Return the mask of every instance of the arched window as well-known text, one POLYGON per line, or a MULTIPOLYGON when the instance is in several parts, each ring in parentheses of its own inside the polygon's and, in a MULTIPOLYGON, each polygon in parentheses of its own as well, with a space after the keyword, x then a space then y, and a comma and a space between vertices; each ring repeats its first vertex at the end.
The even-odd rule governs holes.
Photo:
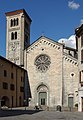
POLYGON ((10 26, 13 27, 18 25, 19 23, 19 19, 18 18, 14 19, 16 18, 10 20, 10 26))
POLYGON ((17 39, 17 32, 12 32, 11 35, 11 40, 17 39))
POLYGON ((44 54, 40 54, 40 55, 36 57, 34 64, 35 64, 38 71, 42 72, 46 72, 48 69, 51 63, 50 57, 48 55, 44 54))
POLYGON ((12 28, 13 24, 13 20, 11 19, 10 25, 12 28))
POLYGON ((19 20, 20 19, 16 18, 15 23, 15 25, 18 25, 19 24, 19 20))
POLYGON ((14 33, 12 31, 11 36, 11 40, 15 39, 14 38, 14 33))
POLYGON ((17 39, 17 32, 15 32, 15 39, 17 39))

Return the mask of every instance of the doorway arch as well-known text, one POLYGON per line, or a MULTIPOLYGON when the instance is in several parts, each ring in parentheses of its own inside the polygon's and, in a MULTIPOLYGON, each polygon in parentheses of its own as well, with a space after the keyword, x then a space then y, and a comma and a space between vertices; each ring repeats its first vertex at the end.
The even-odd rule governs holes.
POLYGON ((9 98, 7 96, 3 96, 1 100, 1 106, 5 106, 9 107, 9 98))
POLYGON ((43 83, 41 84, 37 87, 37 105, 44 106, 48 106, 49 102, 49 98, 48 95, 49 97, 49 92, 48 87, 44 84, 43 83))

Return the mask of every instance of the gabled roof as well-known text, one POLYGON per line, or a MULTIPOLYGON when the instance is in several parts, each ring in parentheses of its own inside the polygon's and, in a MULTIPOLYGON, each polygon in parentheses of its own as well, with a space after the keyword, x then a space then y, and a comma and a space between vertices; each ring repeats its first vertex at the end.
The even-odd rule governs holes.
POLYGON ((45 42, 47 42, 45 41, 52 43, 53 44, 57 44, 58 46, 62 46, 64 45, 56 41, 54 41, 54 40, 49 38, 45 36, 41 36, 36 40, 28 47, 27 46, 27 50, 33 46, 34 44, 38 43, 43 39, 45 39, 44 43, 45 42))

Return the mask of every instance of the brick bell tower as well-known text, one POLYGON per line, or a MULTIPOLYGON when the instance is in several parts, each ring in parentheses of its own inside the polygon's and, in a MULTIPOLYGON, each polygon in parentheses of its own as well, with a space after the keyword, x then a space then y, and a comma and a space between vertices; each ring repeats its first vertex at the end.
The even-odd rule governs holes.
POLYGON ((20 9, 22 10, 18 10, 10 12, 5 13, 6 15, 6 58, 13 62, 14 63, 21 66, 24 66, 24 51, 30 44, 30 29, 31 21, 32 21, 24 9, 20 9))

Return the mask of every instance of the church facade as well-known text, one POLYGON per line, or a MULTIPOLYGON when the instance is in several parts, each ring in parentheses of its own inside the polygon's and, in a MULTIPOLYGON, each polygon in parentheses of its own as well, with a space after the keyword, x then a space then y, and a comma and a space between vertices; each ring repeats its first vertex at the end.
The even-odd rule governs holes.
POLYGON ((78 65, 77 60, 75 57, 75 50, 69 48, 65 48, 62 44, 55 42, 48 38, 43 36, 40 37, 40 38, 29 47, 27 49, 25 52, 25 62, 24 60, 25 65, 24 65, 26 70, 27 69, 30 86, 32 95, 32 98, 29 105, 34 106, 35 104, 48 106, 50 107, 54 107, 58 105, 65 106, 63 107, 68 107, 69 101, 72 100, 72 104, 74 108, 76 103, 78 103, 78 65), (70 52, 72 54, 69 54, 69 50, 70 52))
POLYGON ((78 68, 77 53, 75 49, 67 47, 64 46, 66 45, 57 42, 47 37, 43 36, 39 37, 35 42, 30 45, 30 28, 31 20, 25 10, 16 10, 18 11, 14 11, 6 13, 7 24, 6 31, 6 58, 16 64, 21 66, 22 67, 27 70, 28 79, 30 87, 31 97, 28 105, 34 107, 35 105, 39 105, 43 107, 44 108, 48 107, 53 108, 57 106, 58 105, 68 108, 69 107, 75 107, 78 102, 78 82, 79 84, 78 75, 78 68))

